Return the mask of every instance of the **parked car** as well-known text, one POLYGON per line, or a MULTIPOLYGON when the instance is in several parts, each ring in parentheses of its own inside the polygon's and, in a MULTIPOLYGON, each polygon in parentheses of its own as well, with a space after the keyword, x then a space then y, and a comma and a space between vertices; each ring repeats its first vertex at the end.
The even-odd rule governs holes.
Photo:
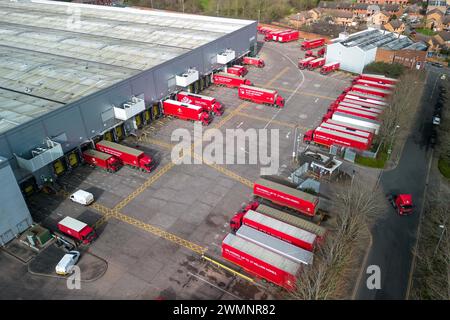
POLYGON ((441 121, 439 116, 434 116, 433 119, 433 125, 440 125, 440 123, 441 121))
POLYGON ((78 261, 80 256, 80 252, 76 251, 69 251, 68 253, 64 255, 62 259, 60 260, 55 269, 56 273, 60 275, 68 275, 72 273, 74 267, 78 261))
POLYGON ((70 200, 72 200, 72 201, 86 206, 90 204, 94 201, 94 197, 93 194, 83 190, 78 190, 70 196, 70 200))

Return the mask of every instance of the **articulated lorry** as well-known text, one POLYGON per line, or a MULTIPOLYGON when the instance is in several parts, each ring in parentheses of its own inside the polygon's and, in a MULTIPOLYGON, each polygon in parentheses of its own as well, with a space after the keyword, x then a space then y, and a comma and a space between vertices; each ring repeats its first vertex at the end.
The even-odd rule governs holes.
POLYGON ((255 86, 240 85, 238 91, 238 95, 240 99, 247 100, 257 103, 265 104, 279 108, 284 107, 284 98, 278 94, 276 90, 254 87, 255 86))
POLYGON ((302 265, 287 258, 280 254, 258 245, 250 241, 230 233, 224 239, 222 243, 222 257, 227 260, 241 267, 245 270, 254 275, 284 288, 289 291, 295 290, 296 286, 297 277, 301 269, 302 265))
POLYGON ((190 104, 185 103, 174 100, 169 99, 164 101, 163 102, 163 110, 165 115, 172 116, 184 120, 193 121, 197 121, 201 122, 203 126, 209 125, 212 120, 212 118, 209 114, 207 109, 201 106, 190 104))
POLYGON ((340 63, 338 62, 331 62, 326 64, 321 68, 320 73, 324 75, 331 73, 331 72, 339 70, 340 66, 340 63))
POLYGON ((101 168, 109 172, 115 172, 119 170, 122 165, 121 160, 115 156, 110 154, 91 149, 83 151, 82 156, 85 162, 92 166, 96 166, 101 168))
POLYGON ((123 164, 139 169, 146 172, 151 172, 154 166, 154 162, 151 156, 147 155, 142 151, 126 146, 116 143, 105 140, 103 140, 96 143, 96 149, 99 151, 116 156, 123 164))
POLYGON ((258 57, 250 57, 247 56, 243 57, 242 63, 248 65, 253 65, 259 68, 263 68, 265 65, 265 64, 264 60, 258 57))
POLYGON ((383 84, 388 84, 395 85, 398 81, 397 79, 386 77, 381 75, 369 74, 362 74, 358 76, 353 80, 355 82, 361 79, 363 80, 367 80, 372 81, 383 84))
POLYGON ((293 210, 307 216, 312 217, 318 212, 319 196, 315 195, 296 189, 295 185, 286 180, 280 179, 274 179, 273 177, 263 176, 254 183, 253 190, 253 194, 257 197, 264 199, 276 204, 293 210))
POLYGON ((213 75, 213 83, 217 85, 221 85, 226 86, 232 88, 236 88, 240 86, 241 85, 252 85, 251 81, 245 78, 231 74, 222 72, 220 72, 213 75))
POLYGON ((243 66, 235 65, 231 66, 233 67, 228 67, 226 72, 232 74, 242 77, 246 75, 248 73, 248 69, 243 66))
POLYGON ((337 145, 347 147, 349 147, 362 150, 366 150, 370 149, 371 143, 369 139, 338 131, 332 130, 326 127, 319 126, 316 129, 307 131, 304 135, 303 140, 305 143, 309 143, 313 142, 316 144, 322 145, 328 148, 333 145, 337 145))
POLYGON ((325 45, 325 39, 323 38, 316 38, 318 39, 306 40, 301 44, 301 50, 303 50, 303 51, 312 49, 320 47, 325 45))
POLYGON ((298 64, 298 68, 302 70, 307 68, 309 64, 309 62, 310 62, 316 59, 317 58, 313 56, 309 56, 309 57, 299 60, 298 64))
POLYGON ((219 116, 223 114, 223 107, 220 102, 218 102, 215 98, 207 96, 182 91, 177 93, 176 97, 178 101, 184 103, 198 106, 203 107, 209 112, 215 115, 219 116))
MULTIPOLYGON (((339 112, 335 112, 331 115, 331 119, 346 123, 350 125, 355 125, 375 130, 375 134, 378 134, 380 126, 380 124, 378 121, 365 118, 344 113, 339 112)), ((328 120, 329 119, 324 119, 324 121, 328 120)))

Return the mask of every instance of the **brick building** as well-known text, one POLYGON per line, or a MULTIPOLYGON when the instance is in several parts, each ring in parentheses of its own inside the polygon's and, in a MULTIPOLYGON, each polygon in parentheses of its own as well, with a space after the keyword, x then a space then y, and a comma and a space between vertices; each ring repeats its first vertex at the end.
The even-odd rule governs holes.
POLYGON ((379 48, 377 51, 375 61, 378 62, 395 63, 399 63, 410 69, 421 69, 425 66, 426 56, 427 55, 426 51, 421 51, 408 49, 398 50, 391 50, 383 48, 379 48))

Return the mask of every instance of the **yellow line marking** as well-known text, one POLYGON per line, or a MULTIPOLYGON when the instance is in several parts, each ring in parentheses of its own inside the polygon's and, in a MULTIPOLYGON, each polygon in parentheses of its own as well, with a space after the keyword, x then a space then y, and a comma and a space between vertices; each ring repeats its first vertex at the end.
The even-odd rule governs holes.
POLYGON ((219 267, 224 269, 231 273, 240 277, 252 283, 256 282, 251 278, 230 268, 211 258, 204 255, 202 255, 202 258, 214 264, 219 267))
POLYGON ((137 227, 143 230, 165 239, 169 241, 177 244, 195 252, 201 255, 203 255, 206 251, 208 249, 201 246, 172 234, 152 225, 143 222, 127 215, 117 212, 115 212, 113 216, 117 219, 121 221, 137 227))

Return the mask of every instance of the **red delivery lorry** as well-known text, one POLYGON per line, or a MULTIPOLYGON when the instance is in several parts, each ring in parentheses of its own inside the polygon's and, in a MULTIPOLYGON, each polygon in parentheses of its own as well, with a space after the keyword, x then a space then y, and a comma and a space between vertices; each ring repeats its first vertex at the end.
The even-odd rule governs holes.
POLYGON ((311 265, 313 261, 313 253, 309 251, 277 238, 266 233, 245 225, 237 230, 236 235, 240 237, 256 244, 279 254, 295 262, 305 265, 311 265))
POLYGON ((384 105, 377 104, 366 102, 363 100, 357 100, 349 99, 346 98, 341 101, 343 103, 349 103, 360 106, 377 109, 382 111, 385 110, 386 106, 384 105))
POLYGON ((282 33, 278 34, 276 39, 273 40, 283 43, 288 42, 295 41, 299 39, 299 31, 291 30, 289 30, 282 33))
POLYGON ((305 58, 312 57, 316 57, 313 52, 312 50, 307 50, 305 53, 305 58))
POLYGON ((183 103, 190 104, 198 106, 203 107, 209 112, 219 116, 223 114, 223 107, 220 102, 218 102, 215 98, 207 96, 196 94, 190 93, 185 91, 177 92, 177 100, 183 103))
POLYGON ((303 70, 304 69, 308 66, 309 62, 314 60, 317 58, 313 56, 309 56, 311 57, 308 57, 304 59, 299 60, 298 64, 298 68, 303 70))
POLYGON ((266 104, 280 108, 284 107, 284 98, 280 96, 276 90, 273 90, 255 87, 253 86, 241 85, 238 90, 238 94, 239 98, 245 100, 249 100, 256 103, 266 104))
POLYGON ((353 84, 362 85, 387 90, 391 90, 391 91, 395 89, 395 85, 389 84, 382 84, 372 81, 361 79, 358 80, 353 82, 353 84))
POLYGON ((357 96, 363 98, 369 99, 383 101, 381 102, 385 102, 387 101, 386 98, 376 94, 368 93, 367 90, 361 91, 356 91, 352 89, 354 88, 348 88, 344 90, 343 94, 345 95, 345 94, 353 96, 357 96))
POLYGON ((325 39, 323 38, 317 38, 319 39, 305 40, 301 45, 301 50, 303 50, 303 51, 312 49, 320 47, 324 45, 325 43, 325 39))
POLYGON ((363 131, 371 133, 374 135, 375 135, 375 129, 366 127, 364 126, 360 126, 355 124, 351 124, 344 122, 331 119, 329 119, 322 123, 332 124, 342 126, 350 129, 363 131))
POLYGON ((320 49, 319 49, 317 53, 317 54, 319 57, 323 57, 324 56, 326 52, 326 48, 325 47, 320 49))
POLYGON ((328 63, 323 66, 320 71, 321 74, 325 75, 329 73, 334 71, 339 70, 340 64, 339 62, 330 62, 332 63, 328 63))
POLYGON ((109 172, 115 172, 120 169, 122 165, 120 159, 113 155, 91 149, 83 151, 82 155, 85 162, 93 166, 96 166, 104 169, 109 172))
POLYGON ((375 134, 379 134, 378 133, 380 127, 380 123, 378 121, 365 118, 358 116, 354 116, 349 114, 338 112, 333 112, 330 119, 340 121, 352 125, 356 125, 364 127, 375 130, 375 134))
POLYGON ((250 81, 245 78, 241 77, 232 74, 220 72, 213 75, 213 83, 217 85, 223 85, 228 87, 235 88, 239 87, 241 85, 252 85, 251 81, 250 81))
POLYGON ((277 30, 275 31, 270 31, 266 33, 265 34, 264 41, 275 41, 278 34, 285 32, 287 30, 277 30))
POLYGON ((208 125, 212 120, 211 116, 208 114, 207 109, 201 106, 179 102, 179 101, 167 99, 167 100, 163 101, 163 106, 164 114, 167 115, 173 116, 180 119, 184 120, 195 121, 200 121, 204 125, 208 125))
POLYGON ((222 243, 222 257, 227 260, 241 267, 250 273, 286 289, 292 292, 296 287, 296 278, 301 268, 301 264, 295 262, 277 253, 230 233, 224 239, 222 243))
POLYGON ((362 74, 358 76, 352 81, 356 81, 360 79, 372 81, 379 83, 395 85, 398 81, 397 79, 386 77, 381 75, 369 74, 362 74))
POLYGON ((356 109, 358 110, 365 111, 377 114, 378 115, 380 115, 384 110, 385 109, 377 107, 362 105, 358 104, 357 102, 355 103, 350 100, 351 101, 346 100, 339 102, 338 106, 343 106, 356 109))
POLYGON ((298 228, 311 232, 317 236, 317 241, 319 242, 324 239, 327 232, 325 228, 312 222, 302 218, 274 208, 263 204, 260 204, 256 209, 251 209, 267 216, 283 222, 298 228))
POLYGON ((258 57, 250 57, 247 56, 243 57, 242 63, 248 65, 253 65, 259 68, 263 68, 265 65, 265 64, 264 60, 258 57))
POLYGON ((325 58, 317 58, 308 62, 307 67, 310 71, 311 70, 321 67, 325 65, 325 58))
POLYGON ((391 94, 392 92, 391 90, 387 90, 360 85, 356 84, 351 87, 351 91, 361 92, 367 94, 369 94, 382 97, 385 98, 391 94))
POLYGON ((337 145, 347 147, 363 150, 369 150, 370 146, 369 140, 365 138, 345 133, 332 130, 318 126, 315 130, 311 130, 307 131, 304 135, 303 140, 306 143, 314 142, 314 143, 328 147, 333 145, 337 145))
POLYGON ((362 101, 369 103, 383 106, 387 106, 388 104, 385 99, 377 96, 374 96, 370 97, 359 92, 355 92, 351 91, 346 94, 343 94, 338 97, 338 100, 343 101, 341 100, 348 99, 362 101))
POLYGON ((340 105, 331 112, 341 112, 341 113, 353 115, 369 119, 374 120, 378 120, 379 116, 379 114, 374 113, 360 110, 354 109, 356 108, 345 107, 340 105))
POLYGON ((320 126, 320 127, 339 132, 345 133, 356 136, 365 138, 369 140, 369 144, 371 144, 373 140, 373 135, 374 134, 364 130, 359 130, 351 128, 344 126, 323 122, 320 126))
POLYGON ((93 228, 92 228, 85 223, 73 218, 67 216, 63 219, 57 224, 58 229, 63 233, 73 238, 78 242, 85 244, 91 243, 97 236, 97 235, 93 228))
POLYGON ((242 216, 242 224, 248 226, 299 247, 309 251, 313 251, 317 236, 315 234, 270 217, 252 210, 250 210, 242 216))
POLYGON ((233 74, 239 76, 245 76, 248 72, 247 68, 243 67, 245 66, 233 65, 232 67, 228 67, 227 69, 227 73, 233 74))
POLYGON ((103 140, 96 143, 96 150, 113 155, 120 159, 123 164, 136 168, 140 169, 142 171, 151 172, 154 166, 154 162, 152 158, 148 155, 146 155, 143 151, 139 150, 112 142, 105 140, 103 140))
POLYGON ((318 196, 296 189, 296 186, 288 181, 279 179, 277 181, 274 179, 269 180, 269 177, 265 176, 260 178, 254 183, 253 190, 253 194, 258 197, 268 200, 274 203, 294 210, 300 213, 311 217, 315 215, 318 210, 319 198, 318 196))

